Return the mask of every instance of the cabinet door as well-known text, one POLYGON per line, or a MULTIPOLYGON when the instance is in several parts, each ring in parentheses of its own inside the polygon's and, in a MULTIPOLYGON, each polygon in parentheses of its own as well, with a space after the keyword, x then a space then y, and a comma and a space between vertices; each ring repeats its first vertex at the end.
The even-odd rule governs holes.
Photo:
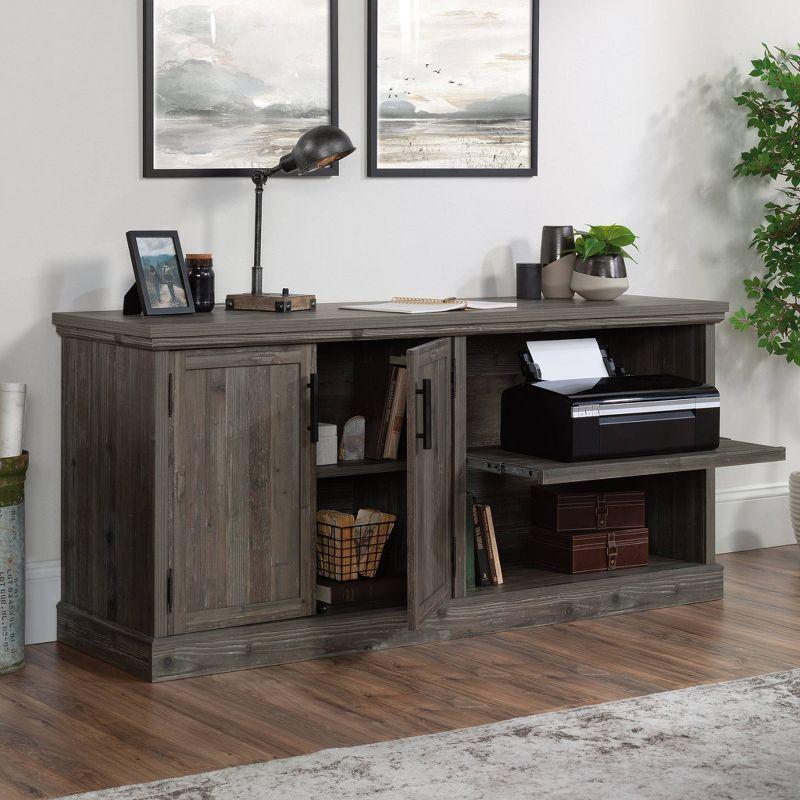
POLYGON ((420 626, 428 616, 444 604, 451 594, 451 507, 452 478, 451 405, 451 341, 443 338, 410 350, 407 354, 409 381, 407 440, 408 477, 407 528, 408 572, 408 604, 409 624, 412 629, 420 626))
POLYGON ((202 630, 309 615, 314 612, 314 510, 315 495, 314 452, 310 431, 310 378, 315 369, 315 347, 297 346, 218 351, 192 351, 177 356, 175 400, 177 502, 176 506, 174 572, 174 632, 202 630))

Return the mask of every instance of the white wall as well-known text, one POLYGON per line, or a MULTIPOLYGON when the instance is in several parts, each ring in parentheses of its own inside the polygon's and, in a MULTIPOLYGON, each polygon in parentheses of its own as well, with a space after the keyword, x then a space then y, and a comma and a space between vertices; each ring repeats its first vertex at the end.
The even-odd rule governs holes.
MULTIPOLYGON (((365 4, 360 0, 340 0, 341 123, 361 149, 342 165, 340 178, 308 183, 287 181, 271 186, 266 195, 266 285, 316 292, 321 301, 383 298, 393 294, 513 294, 513 260, 536 260, 542 224, 622 222, 642 235, 640 264, 632 269, 632 292, 742 301, 741 279, 757 266, 746 245, 761 213, 757 184, 734 182, 729 175, 746 138, 742 117, 730 100, 763 40, 790 47, 800 24, 800 7, 795 0, 541 0, 540 177, 533 179, 365 179, 365 4)), ((0 41, 3 111, 0 129, 0 377, 29 383, 28 556, 35 569, 59 559, 59 348, 49 317, 53 310, 117 308, 132 276, 123 234, 127 229, 179 228, 185 249, 214 251, 220 293, 247 290, 251 257, 251 189, 246 180, 141 180, 141 3, 137 0, 30 0, 4 4, 0 41)), ((721 470, 721 549, 787 541, 785 484, 789 468, 800 469, 797 405, 800 371, 755 350, 753 339, 722 324, 719 333, 718 383, 723 395, 723 433, 730 436, 789 445, 789 463, 721 470), (769 502, 769 517, 754 509, 769 502)))

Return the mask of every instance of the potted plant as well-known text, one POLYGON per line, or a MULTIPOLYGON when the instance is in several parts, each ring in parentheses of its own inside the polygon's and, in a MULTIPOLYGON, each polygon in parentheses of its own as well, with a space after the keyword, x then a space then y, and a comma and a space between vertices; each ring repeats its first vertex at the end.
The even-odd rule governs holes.
POLYGON ((588 231, 579 231, 575 243, 575 250, 577 257, 571 281, 571 289, 586 300, 614 300, 629 288, 625 259, 633 257, 624 249, 634 245, 637 237, 631 230, 623 226, 617 224, 605 226, 590 226, 588 231))
MULTIPOLYGON (((750 176, 775 183, 779 202, 767 202, 765 220, 755 231, 751 246, 757 250, 763 263, 763 273, 743 281, 747 296, 754 304, 751 310, 740 308, 732 317, 733 326, 741 330, 752 329, 756 332, 758 346, 800 367, 800 90, 800 55, 764 45, 763 56, 752 61, 750 76, 763 83, 765 91, 753 89, 744 91, 733 100, 747 112, 747 126, 757 132, 758 142, 742 155, 734 171, 735 176, 750 176)), ((800 543, 800 472, 790 475, 792 519, 796 537, 800 543)))

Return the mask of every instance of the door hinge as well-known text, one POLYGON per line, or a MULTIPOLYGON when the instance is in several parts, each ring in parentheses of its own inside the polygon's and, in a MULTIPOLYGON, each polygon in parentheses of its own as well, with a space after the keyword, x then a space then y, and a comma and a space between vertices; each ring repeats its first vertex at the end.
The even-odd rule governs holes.
POLYGON ((170 418, 173 417, 174 411, 174 377, 171 372, 168 377, 168 415, 170 418))
POLYGON ((169 568, 167 575, 166 597, 167 613, 170 614, 173 612, 174 596, 174 573, 172 568, 169 568))
POLYGON ((457 395, 456 386, 456 363, 454 359, 451 362, 451 399, 455 400, 457 395))

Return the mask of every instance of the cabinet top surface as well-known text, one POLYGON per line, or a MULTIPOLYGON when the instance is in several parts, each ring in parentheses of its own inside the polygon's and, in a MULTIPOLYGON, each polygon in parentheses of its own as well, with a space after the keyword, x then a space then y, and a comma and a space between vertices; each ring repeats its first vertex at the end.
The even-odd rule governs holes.
POLYGON ((56 312, 51 319, 62 335, 77 335, 160 349, 247 342, 316 341, 404 336, 463 335, 498 332, 560 330, 650 325, 713 323, 722 321, 729 307, 727 302, 624 295, 615 301, 553 300, 531 301, 519 300, 517 308, 492 311, 462 311, 416 314, 412 315, 341 309, 342 303, 319 304, 315 311, 299 311, 285 314, 218 309, 213 312, 193 315, 150 317, 126 317, 119 311, 56 312))

